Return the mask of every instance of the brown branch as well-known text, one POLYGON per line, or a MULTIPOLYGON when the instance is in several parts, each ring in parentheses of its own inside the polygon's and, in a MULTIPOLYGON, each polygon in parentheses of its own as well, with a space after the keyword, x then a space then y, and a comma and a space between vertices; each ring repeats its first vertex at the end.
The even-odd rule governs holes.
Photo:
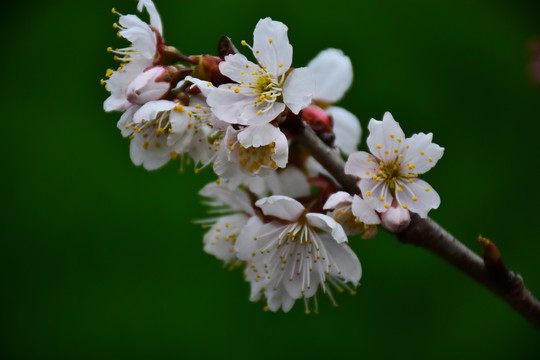
MULTIPOLYGON (((525 286, 521 277, 506 268, 498 267, 496 272, 487 267, 485 261, 456 239, 430 218, 423 219, 413 213, 410 225, 404 230, 396 235, 401 242, 422 247, 436 254, 480 283, 504 300, 511 306, 540 329, 540 303, 525 286)), ((359 193, 355 178, 344 173, 344 162, 336 149, 328 146, 321 141, 312 129, 302 121, 295 121, 293 126, 289 125, 287 129, 296 140, 305 147, 316 160, 342 185, 343 189, 351 194, 359 193)))

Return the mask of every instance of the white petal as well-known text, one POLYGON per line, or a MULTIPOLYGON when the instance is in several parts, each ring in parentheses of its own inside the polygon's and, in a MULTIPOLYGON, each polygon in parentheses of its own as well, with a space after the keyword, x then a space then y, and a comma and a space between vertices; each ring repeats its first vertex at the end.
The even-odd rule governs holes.
POLYGON ((235 258, 237 253, 234 250, 234 239, 244 227, 248 221, 249 217, 243 214, 232 214, 234 215, 225 216, 218 218, 217 222, 211 227, 203 237, 204 247, 204 251, 215 256, 219 259, 227 262, 235 258))
POLYGON ((428 183, 420 179, 414 178, 412 184, 408 181, 403 181, 403 185, 401 185, 402 191, 396 191, 396 199, 401 206, 405 205, 408 210, 416 213, 423 218, 427 217, 429 210, 438 208, 440 204, 440 198, 436 191, 432 189, 428 183), (416 197, 416 201, 412 199, 416 197))
POLYGON ((133 122, 133 116, 136 111, 141 107, 137 105, 134 105, 127 109, 125 113, 123 113, 120 119, 117 124, 117 126, 121 131, 122 137, 126 137, 132 134, 134 130, 130 127, 126 129, 126 126, 130 126, 133 122))
POLYGON ((225 57, 225 61, 219 62, 219 69, 221 73, 234 81, 238 83, 244 82, 247 83, 251 82, 256 83, 259 75, 251 75, 252 72, 261 69, 258 65, 251 62, 243 55, 238 53, 236 54, 228 55, 225 57))
POLYGON ((120 31, 121 36, 125 38, 132 43, 134 47, 144 58, 153 60, 153 58, 156 52, 157 41, 154 33, 150 27, 144 22, 134 15, 126 15, 119 18, 119 24, 126 29, 120 31))
POLYGON ((357 150, 357 148, 361 140, 361 136, 362 132, 359 120, 354 114, 340 107, 331 107, 326 110, 333 118, 333 129, 335 136, 335 145, 339 147, 344 153, 349 154, 357 150))
POLYGON ((310 68, 296 68, 288 75, 283 88, 283 101, 292 112, 296 114, 301 110, 311 104, 313 94, 315 86, 315 79, 310 68))
POLYGON ((277 178, 279 181, 279 190, 273 194, 288 196, 293 198, 297 198, 309 195, 311 187, 308 181, 306 175, 302 171, 297 168, 293 166, 288 166, 279 173, 278 172, 277 178))
POLYGON ((389 112, 385 112, 382 122, 371 118, 368 128, 370 133, 367 139, 367 144, 371 153, 385 162, 393 160, 405 147, 405 137, 403 132, 398 123, 393 118, 389 112), (399 149, 396 154, 395 149, 399 149))
POLYGON ((255 57, 263 67, 267 67, 267 71, 274 76, 281 76, 291 67, 293 49, 289 42, 287 34, 288 29, 286 25, 278 21, 274 21, 268 17, 258 22, 254 31, 254 39, 253 48, 255 57), (282 62, 282 66, 278 65, 282 62))
POLYGON ((332 218, 326 215, 317 213, 310 213, 306 214, 307 221, 310 226, 315 227, 331 235, 332 239, 338 243, 347 242, 347 237, 341 225, 332 218))
POLYGON ((143 121, 150 121, 156 119, 159 113, 165 111, 169 111, 173 109, 177 104, 171 101, 165 100, 159 100, 157 101, 151 101, 143 105, 134 115, 133 120, 135 123, 139 123, 143 121))
POLYGON ((253 105, 253 98, 249 98, 250 100, 248 104, 244 106, 240 115, 243 124, 256 125, 261 125, 269 122, 273 120, 285 109, 285 105, 282 103, 276 102, 268 106, 263 112, 259 114, 260 106, 256 108, 253 105))
POLYGON ((162 144, 161 148, 156 148, 154 142, 145 149, 143 148, 141 142, 137 141, 137 138, 130 142, 130 154, 132 161, 135 165, 141 165, 147 170, 155 170, 161 167, 167 163, 171 159, 170 154, 172 149, 165 144, 162 144))
POLYGON ((360 263, 356 255, 346 243, 338 243, 329 238, 327 241, 323 238, 325 249, 328 255, 328 260, 331 265, 331 273, 344 279, 345 281, 349 281, 356 285, 359 281, 362 275, 362 271, 360 263))
MULTIPOLYGON (((280 131, 277 136, 274 140, 275 143, 274 152, 272 155, 272 159, 276 162, 276 165, 280 168, 285 168, 288 162, 288 154, 289 148, 288 141, 285 135, 280 131)), ((306 180, 306 184, 308 184, 306 180)))
POLYGON ((371 207, 378 212, 382 212, 386 210, 392 203, 393 197, 388 186, 385 182, 381 181, 378 182, 371 178, 363 179, 359 182, 359 186, 363 196, 364 200, 368 201, 371 207))
POLYGON ((246 125, 248 121, 242 120, 240 116, 246 107, 253 107, 253 102, 252 98, 243 95, 226 88, 226 85, 225 88, 221 87, 216 89, 209 94, 207 100, 208 105, 212 107, 213 113, 221 120, 233 124, 239 124, 246 125))
POLYGON ((207 197, 216 201, 223 205, 224 205, 233 210, 240 210, 253 215, 253 208, 249 197, 246 192, 237 187, 231 188, 223 184, 218 184, 213 182, 204 186, 199 193, 202 196, 207 197))
POLYGON ((352 204, 352 211, 355 216, 362 222, 367 225, 379 224, 381 222, 379 217, 371 205, 371 202, 366 201, 355 194, 352 204))
POLYGON ((406 166, 409 164, 415 164, 414 171, 415 173, 422 174, 434 167, 438 160, 443 156, 444 150, 445 149, 436 144, 432 143, 432 133, 426 134, 420 133, 414 135, 406 140, 406 144, 410 147, 403 152, 404 157, 403 160, 402 165, 406 166))
POLYGON ((374 157, 371 154, 361 151, 350 153, 347 161, 345 165, 345 173, 351 175, 359 177, 363 179, 369 179, 378 173, 379 167, 378 163, 374 157))
POLYGON ((264 124, 266 125, 254 126, 249 126, 239 132, 237 136, 239 141, 242 146, 247 147, 258 147, 268 145, 272 143, 278 136, 281 132, 278 128, 270 124, 264 124))
POLYGON ((163 34, 161 18, 152 0, 139 0, 139 2, 137 6, 138 11, 142 13, 143 6, 145 7, 150 17, 150 24, 157 29, 157 30, 161 35, 163 34))
POLYGON ((204 81, 197 78, 195 78, 191 76, 187 76, 184 81, 188 81, 192 83, 199 88, 201 92, 204 96, 208 96, 212 91, 216 89, 216 88, 212 83, 208 81, 204 81))
POLYGON ((275 195, 258 200, 255 204, 257 206, 261 209, 264 215, 277 217, 278 218, 291 221, 295 221, 301 216, 304 211, 304 207, 301 203, 296 200, 286 196, 275 195))
POLYGON ((323 209, 327 210, 328 209, 334 209, 340 204, 349 204, 352 202, 353 198, 351 195, 346 192, 342 191, 338 191, 330 196, 327 200, 323 207, 323 209))
POLYGON ((277 291, 269 290, 265 291, 268 301, 268 306, 270 310, 275 312, 281 307, 284 312, 289 312, 293 305, 294 305, 295 299, 290 296, 285 289, 284 286, 280 286, 277 291))
POLYGON ((238 257, 243 260, 252 260, 252 252, 259 252, 260 242, 254 241, 254 237, 261 233, 261 229, 265 226, 260 219, 256 216, 252 216, 248 221, 243 229, 238 236, 234 248, 238 257))
POLYGON ((342 51, 337 49, 326 49, 318 54, 307 66, 312 69, 316 79, 316 88, 312 98, 326 102, 334 103, 341 99, 352 83, 353 77, 353 70, 351 61, 349 57, 344 55, 342 51))

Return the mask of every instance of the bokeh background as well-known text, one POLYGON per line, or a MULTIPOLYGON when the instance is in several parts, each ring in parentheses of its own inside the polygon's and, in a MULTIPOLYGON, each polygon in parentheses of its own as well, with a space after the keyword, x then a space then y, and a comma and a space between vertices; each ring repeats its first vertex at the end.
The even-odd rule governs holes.
MULTIPOLYGON (((305 315, 300 301, 289 314, 264 312, 262 303, 248 302, 248 286, 239 270, 227 272, 219 261, 202 251, 202 229, 191 222, 206 215, 197 193, 203 184, 214 179, 209 169, 196 176, 189 167, 180 175, 177 162, 153 173, 131 165, 127 142, 115 127, 119 113, 105 114, 101 106, 108 93, 98 84, 107 68, 116 66, 106 47, 123 45, 111 25, 118 19, 110 11, 113 6, 122 13, 136 13, 136 1, 25 1, 5 3, 1 15, 2 52, 1 61, 2 170, 1 259, 2 275, 1 358, 6 359, 160 359, 405 358, 428 359, 438 358, 540 359, 540 333, 504 302, 429 252, 402 244, 383 230, 372 240, 351 239, 365 272, 356 296, 340 294, 338 309, 320 295, 320 315, 305 315)), ((425 178, 442 196, 442 206, 430 215, 471 248, 480 250, 475 238, 481 233, 495 241, 508 265, 522 275, 531 291, 540 296, 540 243, 538 235, 538 206, 540 91, 528 77, 529 42, 540 34, 539 1, 462 0, 378 1, 241 2, 157 0, 167 41, 187 54, 214 53, 219 36, 228 35, 237 43, 250 39, 258 18, 269 16, 287 23, 294 50, 293 66, 303 66, 323 48, 338 47, 350 56, 355 67, 355 84, 340 104, 358 115, 365 130, 369 119, 390 110, 408 134, 434 131, 434 141, 446 148, 445 156, 425 178)))

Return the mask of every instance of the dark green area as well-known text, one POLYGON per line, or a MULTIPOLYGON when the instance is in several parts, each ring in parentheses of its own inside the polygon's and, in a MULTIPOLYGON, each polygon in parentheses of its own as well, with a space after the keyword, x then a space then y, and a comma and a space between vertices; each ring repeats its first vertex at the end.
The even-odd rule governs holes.
MULTIPOLYGON (((227 272, 217 260, 202 251, 202 230, 190 221, 206 216, 196 192, 213 178, 211 172, 179 174, 177 162, 152 173, 131 165, 127 142, 115 127, 119 114, 104 114, 101 103, 108 95, 98 82, 107 68, 116 66, 106 47, 122 45, 111 25, 117 19, 109 10, 113 6, 123 13, 135 13, 134 0, 78 2, 30 1, 13 3, 2 10, 1 111, 3 138, 1 241, 2 286, 1 355, 2 359, 181 359, 386 358, 440 359, 444 358, 537 359, 540 351, 538 331, 494 295, 428 252, 402 244, 382 230, 373 240, 352 239, 365 272, 357 296, 338 295, 339 309, 320 295, 321 314, 305 316, 300 301, 289 314, 262 312, 263 304, 252 304, 240 271, 227 272)), ((358 115, 365 130, 370 117, 381 118, 384 111, 391 111, 409 136, 415 132, 434 132, 434 141, 447 149, 443 159, 425 178, 441 194, 442 206, 430 215, 470 247, 478 251, 476 236, 480 233, 496 242, 506 262, 524 277, 527 287, 540 296, 540 262, 538 177, 540 94, 527 77, 528 42, 540 33, 539 2, 479 0, 426 1, 348 1, 197 2, 157 0, 167 41, 189 54, 214 52, 220 36, 226 34, 238 44, 243 38, 251 42, 253 28, 260 17, 270 16, 287 24, 294 49, 293 66, 302 66, 327 46, 341 48, 350 56, 355 67, 355 83, 341 104, 358 115)))

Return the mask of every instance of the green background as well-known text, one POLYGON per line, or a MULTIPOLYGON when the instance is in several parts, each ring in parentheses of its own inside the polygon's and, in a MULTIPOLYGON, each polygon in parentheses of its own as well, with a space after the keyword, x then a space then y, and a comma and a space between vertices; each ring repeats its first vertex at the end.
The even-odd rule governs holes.
MULTIPOLYGON (((300 301, 289 314, 262 312, 263 303, 249 303, 249 290, 239 271, 225 271, 219 261, 202 251, 202 229, 191 222, 206 215, 196 192, 213 177, 209 171, 179 174, 177 162, 153 173, 131 165, 127 142, 115 127, 119 113, 105 114, 101 106, 108 93, 98 84, 106 69, 116 65, 106 48, 122 45, 111 25, 118 19, 109 11, 113 6, 122 13, 136 13, 135 1, 21 1, 2 6, 1 105, 3 137, 1 244, 2 287, 1 354, 3 359, 186 359, 375 358, 539 358, 540 333, 503 301, 429 252, 400 243, 383 230, 372 240, 351 240, 365 271, 357 295, 339 294, 337 309, 323 296, 319 296, 320 315, 305 315, 300 301)), ((355 84, 340 104, 358 115, 365 130, 370 117, 381 118, 384 111, 391 111, 407 133, 434 131, 434 141, 447 149, 442 161, 424 177, 441 195, 442 206, 429 214, 476 252, 479 248, 475 237, 480 233, 494 240, 508 265, 522 275, 531 291, 540 296, 538 161, 539 149, 540 92, 527 77, 528 42, 540 33, 540 2, 479 0, 423 1, 312 1, 232 2, 204 1, 157 1, 167 41, 187 54, 214 53, 218 38, 226 33, 238 44, 243 38, 251 42, 253 28, 260 17, 270 16, 287 24, 294 51, 293 66, 303 66, 323 48, 338 47, 350 56, 355 68, 355 84)))

